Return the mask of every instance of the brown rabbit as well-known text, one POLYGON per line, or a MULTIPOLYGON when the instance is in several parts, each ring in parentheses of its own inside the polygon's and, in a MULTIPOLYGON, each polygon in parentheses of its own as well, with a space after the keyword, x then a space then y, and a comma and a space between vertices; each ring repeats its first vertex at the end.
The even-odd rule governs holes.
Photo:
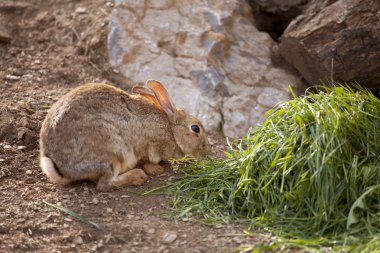
POLYGON ((154 80, 148 80, 146 84, 150 88, 134 87, 132 92, 138 95, 131 95, 116 87, 104 84, 89 84, 83 85, 71 91, 54 104, 43 122, 40 135, 41 168, 51 181, 60 184, 66 184, 79 180, 90 180, 97 181, 97 188, 102 191, 108 190, 111 186, 132 185, 142 185, 148 178, 147 174, 151 175, 160 173, 163 169, 157 164, 163 160, 182 157, 186 154, 197 156, 207 155, 211 149, 204 128, 198 119, 185 113, 182 109, 175 108, 162 84, 154 80), (138 162, 144 163, 143 169, 135 168, 138 162))

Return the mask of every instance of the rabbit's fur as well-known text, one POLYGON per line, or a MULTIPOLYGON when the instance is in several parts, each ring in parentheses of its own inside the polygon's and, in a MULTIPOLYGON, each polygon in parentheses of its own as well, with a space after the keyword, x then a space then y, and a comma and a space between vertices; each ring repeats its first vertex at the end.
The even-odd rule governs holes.
POLYGON ((51 181, 60 184, 66 184, 79 180, 92 180, 97 182, 97 188, 102 191, 107 190, 113 185, 139 185, 145 182, 148 178, 144 170, 135 168, 138 162, 149 164, 157 164, 163 160, 179 158, 187 154, 198 156, 207 155, 211 150, 204 128, 198 119, 173 106, 165 89, 158 81, 148 80, 147 84, 149 88, 137 87, 134 91, 138 95, 131 95, 120 89, 110 85, 102 84, 88 84, 80 86, 65 95, 52 106, 42 125, 40 136, 41 168, 51 181))

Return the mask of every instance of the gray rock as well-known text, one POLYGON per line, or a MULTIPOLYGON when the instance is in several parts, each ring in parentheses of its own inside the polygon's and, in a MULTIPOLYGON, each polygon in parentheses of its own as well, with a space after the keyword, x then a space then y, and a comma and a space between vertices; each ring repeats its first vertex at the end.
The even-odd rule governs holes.
POLYGON ((231 1, 213 0, 212 4, 202 1, 147 1, 117 0, 110 21, 110 31, 108 39, 108 48, 111 64, 121 73, 131 81, 142 84, 148 79, 156 79, 165 84, 176 106, 183 108, 189 113, 200 118, 207 130, 217 130, 221 128, 228 137, 242 137, 250 127, 262 122, 263 112, 270 108, 282 99, 288 98, 289 94, 286 86, 300 84, 300 78, 274 66, 271 57, 275 44, 268 34, 260 32, 254 27, 250 6, 244 1, 231 1))
POLYGON ((264 88, 260 95, 259 95, 257 100, 259 103, 259 104, 270 107, 271 106, 280 102, 288 99, 288 96, 282 91, 278 89, 269 87, 265 87, 267 88, 264 88))

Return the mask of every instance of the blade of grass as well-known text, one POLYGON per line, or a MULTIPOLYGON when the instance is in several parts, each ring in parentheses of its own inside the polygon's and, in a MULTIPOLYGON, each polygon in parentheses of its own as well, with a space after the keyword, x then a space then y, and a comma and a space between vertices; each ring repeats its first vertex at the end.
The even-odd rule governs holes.
MULTIPOLYGON (((104 225, 94 222, 72 210, 67 208, 60 205, 50 203, 45 200, 42 200, 42 202, 49 206, 54 208, 64 213, 69 215, 74 218, 80 221, 88 224, 105 233, 111 233, 111 231, 104 225)), ((125 242, 123 243, 128 243, 126 240, 118 236, 113 236, 120 241, 125 242)))
POLYGON ((104 225, 99 224, 90 220, 83 216, 77 213, 72 210, 67 208, 60 205, 50 203, 45 200, 41 200, 44 201, 42 202, 54 208, 58 209, 58 210, 71 216, 78 220, 86 223, 90 225, 103 232, 107 233, 109 232, 104 225))

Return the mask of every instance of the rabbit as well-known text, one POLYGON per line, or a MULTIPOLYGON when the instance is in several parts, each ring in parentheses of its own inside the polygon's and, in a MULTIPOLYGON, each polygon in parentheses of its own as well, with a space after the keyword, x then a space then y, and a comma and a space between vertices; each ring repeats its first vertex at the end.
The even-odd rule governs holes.
POLYGON ((148 179, 148 175, 160 174, 164 170, 158 163, 164 160, 180 158, 188 154, 198 157, 207 155, 212 151, 204 127, 198 119, 188 114, 183 110, 174 106, 165 88, 159 81, 149 80, 145 84, 149 87, 135 86, 130 94, 111 85, 94 83, 81 85, 66 94, 53 105, 43 121, 40 134, 40 166, 42 170, 52 182, 63 185, 80 180, 90 180, 96 182, 98 191, 107 191, 114 187, 129 185, 141 185, 148 179), (138 163, 144 164, 142 169, 136 167, 138 163))

